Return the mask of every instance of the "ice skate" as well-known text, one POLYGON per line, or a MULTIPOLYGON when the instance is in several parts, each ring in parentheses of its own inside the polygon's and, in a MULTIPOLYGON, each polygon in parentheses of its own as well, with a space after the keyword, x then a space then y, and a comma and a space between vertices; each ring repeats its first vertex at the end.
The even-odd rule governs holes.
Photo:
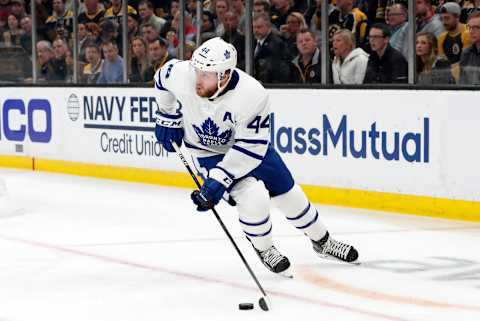
POLYGON ((288 258, 280 253, 273 245, 265 251, 260 251, 254 248, 257 254, 264 265, 272 272, 288 278, 294 278, 290 270, 290 263, 288 258))
POLYGON ((314 251, 322 258, 326 258, 338 260, 349 263, 356 264, 360 264, 357 262, 358 256, 358 251, 352 246, 338 241, 331 238, 328 232, 323 238, 318 241, 312 241, 314 251))

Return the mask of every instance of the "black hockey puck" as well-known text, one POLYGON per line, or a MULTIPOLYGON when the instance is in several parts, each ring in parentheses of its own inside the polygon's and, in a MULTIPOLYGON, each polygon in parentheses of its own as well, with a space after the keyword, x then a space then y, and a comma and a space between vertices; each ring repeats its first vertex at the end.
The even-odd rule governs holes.
POLYGON ((250 310, 254 308, 254 304, 252 303, 240 303, 239 305, 239 309, 242 310, 250 310))

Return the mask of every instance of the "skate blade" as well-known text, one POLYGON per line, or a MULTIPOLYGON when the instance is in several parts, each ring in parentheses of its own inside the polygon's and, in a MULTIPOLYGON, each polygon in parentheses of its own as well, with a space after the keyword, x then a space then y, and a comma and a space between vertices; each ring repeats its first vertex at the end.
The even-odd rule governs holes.
POLYGON ((293 279, 293 275, 291 267, 288 268, 284 271, 277 273, 277 275, 281 276, 286 278, 293 279))
POLYGON ((342 263, 352 265, 361 265, 361 263, 358 259, 354 261, 350 262, 345 261, 330 255, 326 254, 321 254, 317 253, 317 256, 321 258, 333 261, 340 263, 342 263))

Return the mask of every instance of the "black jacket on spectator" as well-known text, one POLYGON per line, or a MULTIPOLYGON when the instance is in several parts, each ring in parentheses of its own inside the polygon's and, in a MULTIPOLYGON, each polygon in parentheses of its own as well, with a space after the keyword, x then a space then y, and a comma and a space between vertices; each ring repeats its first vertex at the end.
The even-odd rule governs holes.
MULTIPOLYGON (((431 72, 426 73, 424 72, 419 72, 417 82, 419 84, 431 85, 429 84, 454 84, 455 81, 452 75, 450 62, 447 60, 442 58, 436 60, 433 65, 431 72)), ((417 64, 418 67, 418 61, 417 64)))
POLYGON ((272 8, 271 19, 271 23, 279 30, 280 30, 280 26, 286 24, 286 21, 289 15, 294 11, 292 7, 290 7, 285 14, 280 13, 276 8, 272 8))
MULTIPOLYGON (((284 42, 280 37, 272 32, 270 32, 259 49, 254 56, 254 77, 258 80, 264 83, 283 83, 288 82, 289 70, 288 58, 289 56, 284 42)), ((256 40, 253 47, 256 48, 258 42, 256 40)))
POLYGON ((136 57, 132 57, 131 59, 130 68, 130 73, 128 77, 130 83, 144 83, 150 81, 153 77, 153 69, 151 66, 147 66, 143 72, 142 72, 141 68, 138 63, 138 59, 136 57))
POLYGON ((162 67, 169 61, 174 58, 167 52, 166 57, 165 55, 162 61, 156 63, 152 61, 152 65, 148 68, 147 69, 144 75, 144 82, 153 84, 154 80, 153 79, 156 72, 158 70, 162 67))
POLYGON ((66 73, 62 75, 57 73, 58 66, 55 66, 53 60, 46 62, 45 64, 40 66, 39 79, 45 81, 50 82, 54 82, 65 81, 65 77, 66 73))
POLYGON ((408 63, 401 53, 388 44, 383 56, 380 58, 377 53, 373 51, 370 55, 367 66, 364 83, 408 83, 408 63))
POLYGON ((321 83, 321 70, 320 51, 317 47, 311 61, 305 66, 303 65, 302 60, 300 55, 298 55, 292 60, 291 65, 291 77, 289 82, 296 83, 321 83))
POLYGON ((462 53, 460 60, 460 75, 459 82, 460 84, 475 85, 480 85, 480 49, 473 43, 471 46, 465 49, 462 53))

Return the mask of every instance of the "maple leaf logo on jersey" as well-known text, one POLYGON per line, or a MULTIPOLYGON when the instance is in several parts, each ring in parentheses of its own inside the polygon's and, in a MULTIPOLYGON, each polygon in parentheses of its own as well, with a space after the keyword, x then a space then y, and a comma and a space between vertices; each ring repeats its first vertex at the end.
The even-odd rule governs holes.
POLYGON ((219 134, 219 126, 215 124, 215 123, 211 118, 207 118, 202 125, 200 129, 197 125, 192 125, 195 131, 200 139, 200 143, 205 146, 217 146, 226 145, 229 141, 233 131, 229 129, 219 134))

